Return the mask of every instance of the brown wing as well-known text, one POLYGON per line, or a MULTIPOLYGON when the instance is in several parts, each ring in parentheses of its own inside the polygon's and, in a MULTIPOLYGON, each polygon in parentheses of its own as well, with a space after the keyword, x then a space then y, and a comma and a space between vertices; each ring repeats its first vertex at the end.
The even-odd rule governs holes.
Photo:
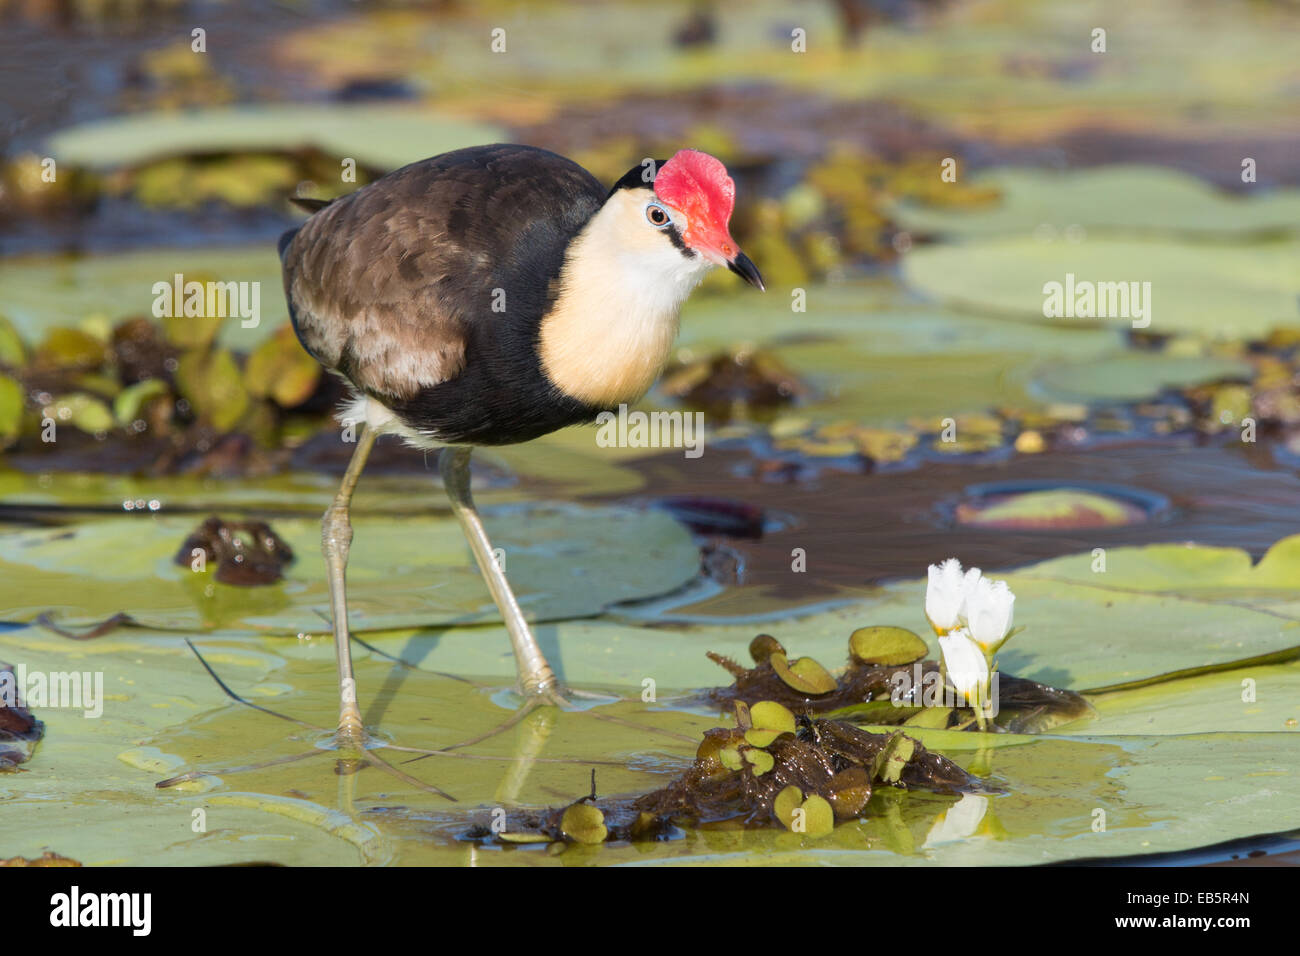
MULTIPOLYGON (((494 145, 460 150, 407 166, 315 213, 281 248, 285 289, 294 326, 304 347, 327 367, 338 370, 366 392, 403 399, 456 376, 463 368, 472 324, 502 318, 493 308, 494 295, 547 282, 535 266, 540 261, 557 261, 555 245, 563 249, 604 199, 605 192, 589 173, 563 157, 530 146, 494 145)), ((528 317, 504 313, 517 322, 528 317)))

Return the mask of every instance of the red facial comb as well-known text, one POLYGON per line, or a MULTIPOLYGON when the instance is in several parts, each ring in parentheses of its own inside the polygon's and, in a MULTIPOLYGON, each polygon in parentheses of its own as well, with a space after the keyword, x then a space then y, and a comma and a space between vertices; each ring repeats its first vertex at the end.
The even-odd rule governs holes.
POLYGON ((735 185, 722 162, 710 155, 693 149, 683 149, 678 152, 660 168, 652 186, 656 195, 665 202, 683 212, 693 221, 702 216, 709 224, 725 230, 734 207, 735 185))

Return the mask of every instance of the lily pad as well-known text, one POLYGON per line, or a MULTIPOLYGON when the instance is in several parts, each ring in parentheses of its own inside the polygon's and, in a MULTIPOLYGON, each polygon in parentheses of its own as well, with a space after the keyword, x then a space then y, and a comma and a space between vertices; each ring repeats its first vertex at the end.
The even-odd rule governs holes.
POLYGON ((1043 397, 1062 402, 1129 402, 1142 400, 1164 389, 1183 388, 1202 383, 1226 380, 1250 381, 1254 370, 1243 360, 1218 356, 1184 356, 1161 354, 1135 354, 1127 353, 1071 364, 1053 364, 1041 370, 1036 377, 1037 390, 1043 397))
POLYGON ((1062 488, 1053 490, 1028 491, 975 502, 962 502, 955 510, 956 521, 963 525, 985 528, 1040 530, 1115 527, 1146 521, 1147 513, 1134 503, 1101 493, 1082 489, 1062 488))
MULTIPOLYGON (((170 290, 178 273, 190 280, 238 281, 253 284, 260 290, 256 322, 235 316, 220 320, 219 343, 244 351, 251 350, 289 318, 281 291, 282 277, 273 243, 247 248, 225 249, 171 249, 91 256, 23 257, 0 260, 0 279, 5 289, 4 310, 26 342, 42 341, 48 330, 63 327, 86 316, 106 313, 111 321, 132 316, 153 316, 156 283, 164 283, 170 290)), ((178 321, 177 328, 197 327, 203 320, 193 318, 178 321)))
MULTIPOLYGON (((692 759, 699 734, 716 720, 630 700, 600 708, 616 722, 581 712, 533 715, 519 730, 476 745, 473 759, 444 758, 407 765, 408 772, 453 791, 455 805, 372 771, 345 778, 348 802, 341 804, 332 755, 314 749, 315 732, 294 740, 296 727, 228 701, 177 636, 134 631, 109 635, 94 642, 57 641, 32 628, 0 635, 0 654, 46 672, 76 670, 105 673, 105 709, 98 721, 61 708, 46 710, 47 737, 14 790, 0 777, 0 839, 12 854, 38 857, 53 835, 78 823, 76 857, 91 865, 140 860, 230 862, 253 858, 304 864, 369 862, 550 864, 546 854, 477 854, 452 835, 491 820, 491 806, 552 806, 555 792, 583 788, 592 762, 606 793, 637 793, 661 786, 692 759), (313 757, 259 771, 201 778, 197 790, 154 790, 156 779, 193 767, 239 766, 311 750, 313 757), (208 834, 189 829, 195 808, 207 808, 208 834), (611 766, 609 755, 647 753, 654 758, 611 766), (262 796, 292 787, 297 797, 262 796)), ((928 748, 995 775, 1007 793, 987 797, 971 827, 939 827, 956 803, 948 798, 882 788, 862 809, 863 821, 842 823, 818 842, 793 850, 787 834, 771 831, 692 831, 662 842, 602 846, 599 862, 698 862, 753 865, 828 862, 889 866, 931 863, 1021 864, 1183 849, 1300 825, 1300 788, 1294 787, 1294 742, 1279 732, 1183 734, 1168 725, 1169 733, 1059 737, 907 729, 928 748), (1104 832, 1092 829, 1098 808, 1106 811, 1104 832)), ((405 744, 440 748, 481 732, 508 716, 475 684, 397 665, 357 646, 357 680, 365 720, 405 744)), ((208 660, 238 693, 326 727, 338 716, 332 642, 243 637, 199 641, 208 660)), ((652 647, 660 632, 644 629, 640 641, 652 647)), ((1117 701, 1152 689, 1104 695, 1117 701)))
POLYGON ((89 122, 63 130, 50 138, 47 148, 59 162, 97 169, 132 166, 169 156, 224 152, 277 152, 310 147, 387 171, 453 149, 501 140, 503 132, 496 126, 442 116, 421 108, 366 105, 259 104, 186 111, 136 114, 89 122))
POLYGON ((923 207, 913 202, 896 203, 890 210, 902 227, 910 231, 963 239, 1028 235, 1045 225, 1052 228, 1061 242, 1067 242, 1067 230, 1083 229, 1085 234, 1120 232, 1130 235, 1159 233, 1213 238, 1267 236, 1300 231, 1300 189, 1271 190, 1261 195, 1231 196, 1190 175, 1166 168, 1122 165, 1060 172, 1031 169, 1000 169, 973 176, 970 184, 1000 193, 999 202, 972 209, 923 207))
POLYGON ((1300 734, 1300 662, 1287 664, 1250 666, 1094 696, 1095 715, 1060 729, 1063 734, 1107 735, 1144 734, 1167 735, 1224 732, 1247 732, 1300 734))
MULTIPOLYGON (((181 630, 258 631, 293 634, 328 629, 329 603, 317 521, 290 518, 275 522, 274 529, 298 557, 281 582, 254 590, 229 587, 170 560, 193 527, 192 519, 144 516, 89 522, 70 529, 45 529, 0 536, 0 568, 23 606, 7 608, 8 619, 30 619, 47 610, 60 625, 89 625, 123 611, 140 625, 181 630)), ((661 512, 575 507, 517 508, 485 518, 526 614, 536 621, 591 615, 618 602, 670 592, 695 576, 699 556, 686 531, 661 512), (630 542, 635 542, 636 561, 623 560, 630 542)), ((440 623, 491 621, 499 619, 454 518, 356 520, 348 573, 350 622, 354 631, 440 623)))
POLYGON ((1171 335, 1191 332, 1215 339, 1260 339, 1276 326, 1296 324, 1300 279, 1294 264, 1300 256, 1300 239, 1251 244, 1122 239, 1090 239, 1077 245, 1018 237, 916 248, 903 259, 904 280, 914 288, 950 306, 1026 320, 1064 325, 1110 323, 1131 327, 1135 319, 1152 333, 1171 335), (1045 316, 1045 287, 1050 283, 1066 284, 1069 276, 1077 289, 1080 283, 1149 283, 1150 299, 1142 292, 1144 316, 1116 315, 1087 318, 1049 318, 1045 316))

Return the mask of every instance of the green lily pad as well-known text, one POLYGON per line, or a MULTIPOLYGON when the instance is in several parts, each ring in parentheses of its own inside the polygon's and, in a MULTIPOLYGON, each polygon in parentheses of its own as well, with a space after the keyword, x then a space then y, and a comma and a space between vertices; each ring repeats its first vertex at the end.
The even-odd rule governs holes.
MULTIPOLYGON (((48 610, 62 625, 88 625, 124 611, 142 625, 169 629, 306 633, 328 629, 329 603, 317 521, 284 518, 273 525, 298 558, 278 584, 254 589, 229 587, 171 562, 176 549, 197 523, 191 518, 146 516, 88 522, 69 529, 45 529, 0 536, 0 569, 23 604, 6 609, 7 619, 29 619, 48 610)), ((618 602, 669 592, 695 577, 699 558, 686 530, 660 512, 574 507, 516 509, 505 514, 489 514, 486 521, 526 615, 538 621, 590 615, 618 602), (628 542, 636 542, 636 562, 612 559, 625 553, 628 542)), ((499 620, 454 518, 376 519, 356 520, 348 573, 350 622, 354 631, 443 623, 499 620)))
MULTIPOLYGON (((281 293, 282 277, 273 243, 245 248, 225 249, 171 249, 90 256, 30 256, 0 260, 0 281, 5 289, 5 310, 19 334, 28 342, 40 341, 49 331, 89 315, 107 313, 109 320, 152 315, 156 297, 153 290, 156 283, 172 284, 177 273, 189 280, 236 281, 255 283, 260 288, 259 315, 256 323, 246 328, 238 315, 220 320, 219 343, 243 351, 250 350, 288 320, 287 308, 281 293)), ((176 328, 198 333, 205 320, 190 318, 176 321, 176 328)))
MULTIPOLYGON (((1162 680, 1202 669, 1221 669, 1247 661, 1270 663, 1300 656, 1300 602, 1294 588, 1300 556, 1300 540, 1284 538, 1253 568, 1248 553, 1235 549, 1174 545, 1104 549, 1104 572, 1100 556, 1089 552, 1004 574, 1016 596, 1016 624, 1025 628, 997 653, 1001 671, 1075 691, 1162 680)), ((751 623, 686 623, 654 628, 652 649, 645 644, 645 631, 626 621, 590 620, 556 624, 553 638, 565 661, 565 679, 598 685, 629 683, 651 674, 660 689, 690 690, 713 683, 722 675, 703 657, 703 647, 742 661, 757 628, 751 623), (600 655, 583 655, 585 646, 601 647, 600 655)), ((841 658, 846 636, 869 621, 893 621, 920 634, 930 630, 924 614, 925 580, 884 584, 871 597, 792 618, 775 631, 824 661, 841 658)), ((484 643, 477 629, 457 627, 428 634, 406 631, 372 639, 380 646, 432 669, 509 678, 514 664, 484 643)), ((938 642, 930 641, 930 658, 938 658, 938 642)))
POLYGON ((1036 379, 1041 395, 1062 402, 1130 402, 1142 400, 1163 389, 1179 389, 1203 383, 1225 380, 1249 381, 1253 376, 1252 366, 1243 360, 1217 356, 1183 356, 1163 354, 1137 354, 1127 353, 1071 364, 1056 364, 1041 370, 1036 379))
POLYGON ((1027 628, 998 655, 1002 668, 1036 680, 1048 675, 1077 689, 1135 686, 1174 674, 1192 674, 1243 661, 1269 662, 1285 660, 1300 653, 1300 600, 1294 586, 1300 572, 1300 535, 1278 541, 1257 565, 1239 549, 1169 545, 1108 549, 1101 555, 1088 554, 1052 560, 1006 577, 1017 598, 1017 622, 1027 628), (1035 632, 1044 626, 1051 627, 1050 652, 1035 632), (1054 605, 1049 624, 1040 613, 1054 605))
POLYGON ((964 239, 1027 235, 1046 224, 1065 242, 1068 228, 1083 227, 1087 234, 1119 232, 1130 234, 1168 233, 1209 238, 1264 236, 1296 232, 1300 227, 1300 191, 1292 189, 1270 190, 1261 195, 1231 196, 1188 174, 1166 168, 1124 165, 1063 172, 1028 169, 998 169, 972 177, 971 185, 991 188, 1002 195, 998 203, 972 209, 934 208, 903 201, 890 209, 901 226, 909 231, 964 239))
POLYGON ((1244 732, 1300 734, 1300 662, 1288 664, 1248 666, 1217 673, 1210 673, 1092 697, 1095 714, 1060 729, 1061 734, 1103 735, 1244 732))
POLYGON ((131 166, 170 156, 230 152, 278 152, 313 147, 333 156, 354 158, 360 164, 388 170, 453 149, 502 140, 502 131, 495 126, 441 116, 419 107, 360 105, 314 105, 297 103, 249 105, 177 112, 134 114, 89 122, 60 131, 49 139, 48 149, 59 162, 97 169, 131 166))
MULTIPOLYGON (((18 786, 0 776, 0 840, 15 854, 36 856, 76 822, 77 856, 89 865, 151 861, 346 863, 353 862, 550 864, 545 854, 485 855, 452 836, 491 821, 491 806, 554 807, 556 792, 584 791, 592 763, 604 792, 627 793, 652 790, 692 759, 699 735, 717 720, 630 700, 600 708, 616 722, 581 713, 535 714, 518 729, 473 747, 473 759, 442 758, 406 765, 406 771, 453 793, 454 804, 375 771, 347 777, 348 802, 341 804, 332 755, 313 747, 317 734, 232 703, 208 677, 178 636, 126 630, 87 643, 53 639, 37 628, 0 634, 0 656, 43 672, 84 671, 104 674, 104 714, 90 721, 79 710, 48 708, 38 714, 48 727, 18 786), (255 772, 219 775, 160 792, 152 783, 188 769, 241 766, 309 751, 313 757, 255 772), (649 750, 664 755, 624 766, 608 757, 649 750), (208 833, 190 831, 190 812, 206 806, 208 833), (295 798, 268 796, 292 787, 295 798)), ((1218 841, 1300 826, 1300 788, 1295 787, 1294 740, 1279 732, 1180 733, 1175 724, 1145 734, 1105 735, 1106 698, 1144 697, 1156 687, 1102 697, 1097 733, 1069 737, 907 730, 929 748, 996 775, 1006 794, 990 796, 965 836, 939 824, 955 805, 951 798, 883 790, 818 844, 794 851, 781 831, 689 831, 685 839, 601 847, 599 862, 697 862, 752 865, 833 862, 889 866, 930 863, 1019 864, 1186 849, 1218 841), (1105 831, 1092 829, 1097 809, 1105 810, 1105 831)), ((357 645, 357 681, 364 718, 400 743, 438 749, 480 733, 509 716, 483 688, 423 670, 406 669, 357 645)), ((208 660, 238 694, 326 728, 338 717, 332 641, 207 637, 198 642, 208 660)), ((1288 693, 1260 675, 1261 695, 1288 693)), ((648 628, 640 640, 652 647, 661 632, 648 628)))
POLYGON ((955 518, 960 525, 985 528, 1039 530, 1118 527, 1146 521, 1147 513, 1134 503, 1101 493, 1082 489, 1063 488, 1010 494, 991 501, 963 502, 955 508, 955 518))
POLYGON ((992 239, 952 246, 936 245, 916 248, 903 259, 903 276, 910 286, 948 305, 996 315, 1059 325, 1109 323, 1132 327, 1135 316, 1088 318, 1045 318, 1046 284, 1065 283, 1072 274, 1076 288, 1080 282, 1150 283, 1150 298, 1142 297, 1149 332, 1170 335, 1192 332, 1214 339, 1244 339, 1264 337, 1275 326, 1296 324, 1300 277, 1293 265, 1300 256, 1300 239, 1250 245, 1127 239, 1090 239, 1077 245, 1020 237, 992 239))

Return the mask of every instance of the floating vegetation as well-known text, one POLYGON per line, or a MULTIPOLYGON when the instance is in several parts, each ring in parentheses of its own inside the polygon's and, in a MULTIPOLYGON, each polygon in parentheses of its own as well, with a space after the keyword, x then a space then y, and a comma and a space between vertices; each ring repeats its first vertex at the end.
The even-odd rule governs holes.
POLYGON ((0 448, 35 458, 42 468, 84 469, 86 448, 107 444, 113 453, 97 463, 96 471, 134 470, 151 473, 256 474, 284 466, 300 436, 300 415, 316 414, 322 428, 339 388, 297 344, 290 327, 285 325, 244 356, 215 342, 222 317, 199 314, 155 321, 135 316, 111 326, 102 318, 89 318, 78 327, 54 327, 30 350, 6 320, 0 316, 0 448))
POLYGON ((770 351, 741 350, 734 352, 726 352, 681 364, 667 371, 659 387, 664 393, 706 413, 712 418, 722 422, 769 418, 776 412, 808 394, 809 388, 770 351))
POLYGON ((25 707, 20 692, 20 678, 11 665, 0 663, 0 772, 10 770, 29 759, 36 745, 44 735, 44 724, 25 707))
MULTIPOLYGON (((615 841, 663 840, 680 828, 733 829, 779 827, 811 837, 826 836, 836 823, 864 817, 872 793, 884 787, 954 795, 998 791, 901 731, 874 734, 844 721, 799 717, 780 703, 766 699, 750 705, 734 701, 735 727, 707 730, 690 768, 665 787, 639 797, 598 801, 594 793, 572 804, 527 817, 518 831, 496 834, 501 843, 600 843, 615 841)), ((466 835, 481 839, 494 834, 480 826, 466 835)))
MULTIPOLYGON (((959 705, 953 688, 943 686, 939 662, 925 659, 928 647, 919 636, 903 627, 863 627, 851 635, 848 666, 835 677, 820 663, 806 656, 791 663, 783 646, 772 635, 758 635, 749 647, 755 666, 747 668, 722 655, 710 651, 707 656, 733 676, 734 684, 706 692, 705 699, 722 704, 774 701, 801 715, 831 715, 861 724, 976 729, 973 709, 959 705)), ((1076 693, 999 672, 997 711, 993 721, 994 728, 1015 732, 1036 732, 1086 716, 1092 710, 1086 699, 1076 693)))
POLYGON ((187 537, 173 559, 175 564, 197 570, 205 569, 209 563, 215 566, 215 579, 221 583, 244 587, 264 586, 282 580, 284 568, 295 559, 293 551, 267 523, 260 521, 241 521, 229 522, 212 515, 187 537))

